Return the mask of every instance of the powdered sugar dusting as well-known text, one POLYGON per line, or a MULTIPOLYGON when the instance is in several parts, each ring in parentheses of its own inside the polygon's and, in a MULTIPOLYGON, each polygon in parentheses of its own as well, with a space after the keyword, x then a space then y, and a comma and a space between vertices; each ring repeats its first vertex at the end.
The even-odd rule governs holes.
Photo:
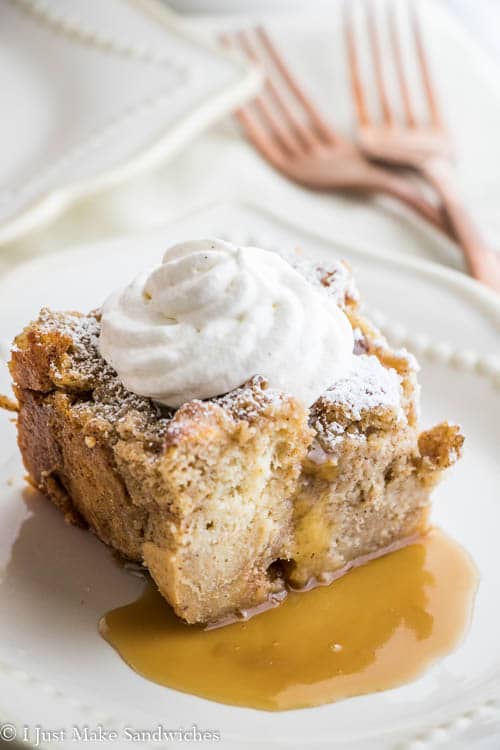
POLYGON ((398 422, 406 419, 403 407, 403 394, 400 377, 394 369, 384 367, 375 355, 360 354, 354 357, 351 369, 348 375, 327 389, 311 410, 311 426, 316 430, 316 440, 311 448, 310 459, 315 462, 323 462, 325 453, 333 453, 337 445, 346 438, 352 441, 366 441, 366 435, 361 420, 369 415, 384 415, 390 420, 398 422))
POLYGON ((38 330, 43 333, 56 333, 62 337, 67 337, 70 342, 70 363, 73 367, 73 373, 81 381, 85 380, 92 384, 102 368, 101 358, 98 353, 97 345, 100 329, 98 319, 93 315, 85 316, 73 312, 55 313, 44 307, 40 313, 37 323, 38 330))
MULTIPOLYGON (((122 437, 131 432, 142 435, 146 444, 151 448, 159 448, 165 436, 174 441, 181 436, 192 416, 184 409, 185 419, 179 411, 165 407, 150 399, 133 393, 125 388, 114 371, 100 355, 98 344, 100 329, 99 314, 93 314, 86 316, 75 313, 57 313, 43 308, 37 322, 37 329, 42 334, 55 334, 68 340, 67 360, 62 371, 55 370, 52 374, 55 382, 67 383, 71 379, 75 396, 80 392, 83 398, 72 405, 75 412, 89 413, 88 393, 92 394, 92 419, 96 426, 104 426, 111 440, 118 435, 122 437)), ((283 394, 267 387, 267 382, 262 376, 256 376, 247 383, 225 395, 206 401, 191 401, 190 406, 194 408, 198 418, 206 411, 208 416, 211 403, 219 404, 233 419, 252 422, 270 408, 282 402, 283 394)))
POLYGON ((280 404, 283 399, 283 394, 279 391, 268 388, 266 379, 261 376, 255 376, 246 384, 240 388, 234 390, 228 394, 213 401, 229 411, 233 417, 239 420, 254 421, 265 410, 269 408, 280 404))
POLYGON ((349 266, 343 261, 332 260, 327 267, 312 262, 297 252, 281 250, 275 251, 311 284, 333 299, 343 309, 348 301, 356 301, 360 298, 349 266))
MULTIPOLYGON (((151 444, 181 433, 193 415, 186 404, 180 412, 162 406, 148 398, 137 395, 125 389, 114 370, 104 360, 99 353, 100 318, 98 313, 85 316, 74 313, 55 313, 43 309, 37 327, 42 331, 56 331, 70 340, 68 359, 63 372, 54 374, 56 381, 59 376, 63 382, 69 374, 75 381, 75 390, 91 392, 93 417, 108 423, 116 433, 124 434, 135 422, 138 429, 147 434, 151 444)), ((311 424, 316 430, 319 443, 326 451, 331 450, 347 434, 351 440, 366 440, 363 429, 354 425, 373 409, 392 411, 392 419, 404 418, 400 378, 395 370, 384 367, 376 357, 368 354, 365 337, 361 329, 355 329, 355 353, 349 374, 329 387, 311 410, 311 424)), ((283 393, 268 388, 264 378, 256 376, 247 383, 227 394, 204 402, 190 402, 199 417, 214 403, 223 408, 233 419, 251 422, 283 401, 283 393)), ((342 307, 359 297, 349 268, 344 262, 333 261, 328 268, 318 266, 296 253, 280 252, 283 257, 313 285, 336 301, 342 307)), ((75 408, 88 409, 88 395, 75 408)), ((400 352, 402 358, 408 356, 406 352, 400 352)))
POLYGON ((418 361, 414 355, 405 348, 403 347, 396 350, 391 350, 391 355, 394 359, 398 359, 403 361, 407 363, 410 370, 418 373, 421 369, 418 361))
POLYGON ((354 342, 354 348, 353 352, 356 355, 364 354, 368 352, 369 348, 368 342, 366 337, 362 330, 358 327, 353 328, 354 342))
POLYGON ((323 398, 332 403, 342 404, 346 416, 356 421, 360 420, 363 412, 382 407, 393 409, 399 414, 402 410, 402 391, 400 379, 397 373, 394 369, 384 367, 375 355, 360 355, 353 358, 353 363, 348 376, 338 381, 323 394, 323 398))

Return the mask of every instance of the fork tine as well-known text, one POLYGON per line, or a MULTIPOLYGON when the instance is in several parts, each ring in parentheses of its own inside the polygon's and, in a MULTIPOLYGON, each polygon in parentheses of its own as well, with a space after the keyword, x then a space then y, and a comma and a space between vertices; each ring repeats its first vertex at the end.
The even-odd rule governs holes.
POLYGON ((335 142, 336 136, 334 131, 331 126, 326 123, 319 111, 304 92, 302 88, 289 70, 282 57, 271 40, 264 27, 258 26, 255 31, 264 48, 289 89, 295 96, 296 100, 300 103, 321 137, 328 142, 335 142))
POLYGON ((423 85, 426 97, 432 124, 438 128, 442 128, 443 124, 436 98, 430 70, 428 63, 423 41, 420 20, 415 5, 412 5, 411 16, 411 20, 412 26, 423 85))
POLYGON ((262 121, 274 137, 281 145, 284 150, 291 156, 297 156, 300 151, 300 147, 287 128, 280 122, 263 96, 258 95, 253 103, 260 115, 262 121))
POLYGON ((273 138, 269 136, 268 132, 260 123, 257 117, 255 117, 247 106, 243 106, 234 113, 240 123, 248 138, 267 160, 279 168, 283 163, 283 153, 279 146, 273 138))
POLYGON ((410 92, 406 77, 397 27, 397 21, 395 5, 391 2, 387 7, 388 24, 390 40, 394 58, 399 87, 403 104, 404 112, 407 125, 412 128, 416 126, 416 120, 411 101, 410 92))
MULTIPOLYGON (((276 86, 270 72, 266 67, 266 86, 271 99, 279 112, 281 113, 289 127, 294 133, 302 146, 306 149, 315 144, 315 139, 311 131, 302 124, 295 115, 276 86)), ((237 35, 244 50, 250 59, 264 67, 264 62, 258 53, 256 45, 252 45, 248 34, 242 31, 237 35)))
MULTIPOLYGON (((275 152, 278 146, 289 156, 296 156, 299 151, 297 144, 286 128, 284 128, 263 97, 259 94, 252 103, 259 113, 261 122, 265 127, 258 122, 256 117, 252 115, 249 107, 240 108, 235 114, 252 142, 264 153, 263 145, 266 145, 266 153, 275 152)), ((242 47, 245 39, 241 32, 233 38, 227 33, 220 35, 220 41, 227 47, 231 47, 239 41, 242 47)))
POLYGON ((371 122, 364 92, 358 59, 354 28, 353 25, 352 5, 349 0, 345 0, 344 5, 344 28, 350 74, 351 85, 358 123, 361 126, 369 126, 371 122))
POLYGON ((393 124, 393 117, 386 89, 383 70, 381 52, 374 7, 371 0, 365 0, 364 9, 367 16, 368 31, 373 59, 376 85, 381 107, 384 123, 389 126, 393 124))

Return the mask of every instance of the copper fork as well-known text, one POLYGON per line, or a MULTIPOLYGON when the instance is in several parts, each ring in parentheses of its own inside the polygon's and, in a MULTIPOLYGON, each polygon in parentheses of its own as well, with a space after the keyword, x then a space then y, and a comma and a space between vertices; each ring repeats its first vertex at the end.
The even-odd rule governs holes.
POLYGON ((413 52, 421 81, 421 87, 428 114, 423 120, 417 113, 415 92, 411 90, 404 62, 395 1, 376 6, 384 11, 378 17, 372 0, 363 0, 360 7, 372 61, 373 76, 380 112, 378 117, 370 113, 358 50, 359 31, 355 21, 352 1, 345 2, 344 13, 346 44, 351 77, 351 84, 358 124, 358 144, 365 154, 376 163, 411 168, 420 174, 437 192, 447 213, 452 230, 463 251, 469 272, 474 277, 496 291, 500 291, 500 256, 487 246, 458 193, 451 158, 452 154, 451 141, 441 114, 424 46, 420 22, 414 2, 409 4, 409 15, 413 52), (380 29, 382 21, 386 24, 388 54, 383 59, 380 29), (391 93, 387 82, 388 57, 394 67, 394 85, 391 93))
POLYGON ((403 202, 441 230, 449 233, 449 226, 443 213, 422 196, 412 184, 396 174, 369 162, 356 146, 335 131, 312 102, 289 69, 264 28, 259 26, 252 30, 223 35, 221 39, 226 46, 239 46, 252 61, 258 63, 265 74, 265 83, 262 93, 250 104, 239 109, 236 114, 247 136, 266 160, 287 177, 309 188, 323 190, 375 193, 384 193, 403 202))

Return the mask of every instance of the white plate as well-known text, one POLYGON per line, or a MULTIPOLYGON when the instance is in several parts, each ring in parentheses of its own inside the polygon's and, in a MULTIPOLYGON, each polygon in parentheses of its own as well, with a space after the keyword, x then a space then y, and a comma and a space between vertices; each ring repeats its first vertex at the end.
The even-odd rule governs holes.
POLYGON ((122 0, 14 0, 0 4, 0 87, 2 100, 0 182, 0 242, 5 242, 55 213, 81 195, 113 183, 169 153, 252 94, 260 82, 258 74, 235 57, 222 52, 187 32, 174 15, 151 0, 132 3, 122 0))
MULTIPOLYGON (((0 603, 0 716, 15 723, 55 728, 99 724, 121 732, 124 725, 149 730, 160 724, 171 729, 191 726, 222 731, 222 747, 331 748, 338 750, 426 750, 438 745, 449 750, 469 750, 481 738, 500 737, 500 653, 497 645, 500 628, 500 570, 497 551, 500 522, 498 451, 500 415, 500 363, 498 359, 500 304, 497 297, 459 274, 424 262, 379 258, 331 242, 256 208, 234 205, 215 206, 154 233, 76 249, 25 264, 0 280, 0 298, 9 314, 0 318, 0 338, 4 345, 41 306, 88 309, 98 304, 114 285, 122 283, 146 264, 155 262, 171 241, 210 233, 270 248, 301 246, 314 258, 346 257, 352 263, 370 307, 385 311, 376 315, 392 338, 416 351, 422 366, 424 424, 446 418, 459 420, 467 435, 466 455, 435 494, 434 520, 465 546, 479 567, 481 578, 472 624, 463 644, 416 681, 400 688, 317 708, 281 713, 269 713, 218 704, 160 687, 137 676, 97 634, 97 621, 105 611, 136 598, 143 584, 116 565, 107 549, 88 533, 65 525, 59 513, 40 497, 25 503, 13 427, 4 415, 0 422, 0 440, 9 462, 0 471, 0 603)), ((0 375, 0 393, 7 381, 5 370, 0 375)), ((115 746, 131 746, 124 739, 115 746)))

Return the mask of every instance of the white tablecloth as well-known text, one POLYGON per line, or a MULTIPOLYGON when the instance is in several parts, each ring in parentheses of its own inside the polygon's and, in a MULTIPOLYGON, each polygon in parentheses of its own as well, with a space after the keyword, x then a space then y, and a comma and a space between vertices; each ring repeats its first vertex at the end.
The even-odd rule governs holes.
MULTIPOLYGON (((172 159, 130 179, 127 183, 84 200, 51 223, 2 248, 0 255, 0 269, 36 254, 59 250, 76 243, 84 243, 157 226, 196 207, 227 198, 256 201, 284 209, 296 220, 302 218, 311 225, 341 240, 371 249, 388 249, 427 257, 459 268, 463 266, 459 251, 434 231, 413 218, 406 210, 386 199, 367 200, 359 198, 315 194, 289 183, 270 168, 243 139, 232 122, 227 120, 209 130, 172 159)), ((469 181, 470 199, 478 205, 484 204, 482 191, 499 173, 492 171, 489 177, 469 181)), ((307 53, 320 70, 326 64, 321 53, 309 47, 307 53)), ((469 0, 449 0, 459 9, 461 5, 466 19, 470 13, 470 6, 478 7, 469 0)), ((474 177, 473 153, 466 170, 474 177)), ((487 219, 492 219, 495 231, 495 211, 490 208, 487 219)), ((199 27, 201 22, 190 14, 189 22, 199 27)), ((486 11, 492 3, 480 2, 486 11)), ((500 96, 496 105, 500 114, 500 96)), ((484 154, 478 153, 478 159, 484 159, 484 154)), ((489 184, 488 195, 493 194, 489 184)))

